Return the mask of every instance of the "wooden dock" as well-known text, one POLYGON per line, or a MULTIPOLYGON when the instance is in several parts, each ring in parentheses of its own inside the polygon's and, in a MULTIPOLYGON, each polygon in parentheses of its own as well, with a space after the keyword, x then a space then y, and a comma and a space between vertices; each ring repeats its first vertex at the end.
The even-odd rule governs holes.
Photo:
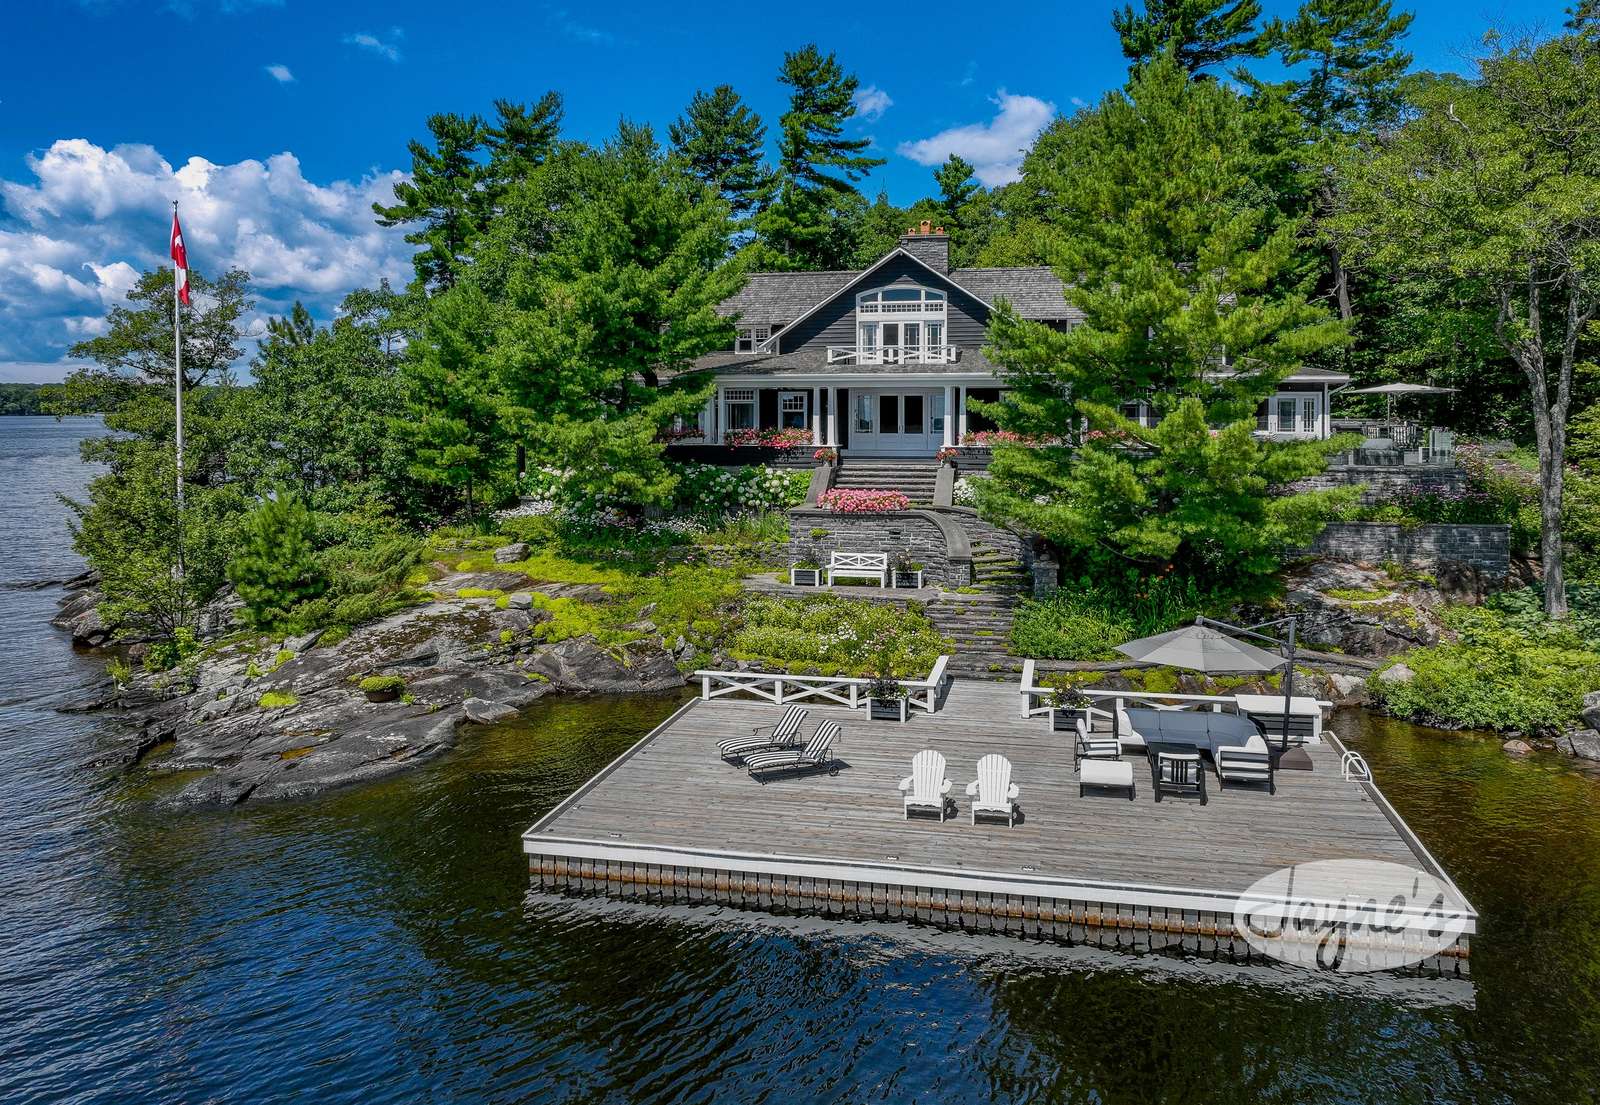
MULTIPOLYGON (((937 714, 914 714, 908 723, 869 721, 865 710, 810 704, 805 730, 830 717, 844 725, 839 773, 776 778, 764 786, 716 756, 716 741, 775 721, 781 709, 769 703, 726 699, 690 702, 529 829, 523 838, 535 887, 670 902, 705 902, 768 910, 893 918, 1124 948, 1164 948, 1251 958, 1251 949, 1234 930, 1234 905, 1255 880, 1291 865, 1326 859, 1378 860, 1420 868, 1444 882, 1456 899, 1450 905, 1471 915, 1471 906, 1373 785, 1341 778, 1337 739, 1307 746, 1313 770, 1281 770, 1274 796, 1263 788, 1208 785, 1209 805, 1168 795, 1156 804, 1142 763, 1134 753, 1137 800, 1103 791, 1080 797, 1070 738, 1051 731, 1046 718, 1021 719, 1017 685, 957 680, 937 714), (1013 762, 1022 816, 1017 824, 970 822, 964 789, 980 756, 999 751, 1013 762), (897 784, 923 747, 945 754, 957 813, 950 820, 904 819, 897 784)), ((1466 971, 1467 934, 1427 965, 1454 974, 1466 971)))

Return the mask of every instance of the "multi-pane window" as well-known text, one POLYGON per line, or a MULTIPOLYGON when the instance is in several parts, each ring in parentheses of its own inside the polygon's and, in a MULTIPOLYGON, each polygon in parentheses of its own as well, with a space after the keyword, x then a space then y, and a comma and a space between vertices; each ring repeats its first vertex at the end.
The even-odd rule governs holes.
POLYGON ((767 326, 751 326, 738 328, 736 335, 735 351, 739 353, 756 353, 760 345, 768 340, 771 335, 771 328, 767 326))
POLYGON ((755 429, 757 425, 756 389, 728 389, 723 393, 727 415, 727 430, 742 430, 755 429))
POLYGON ((787 392, 780 394, 779 415, 780 428, 795 428, 804 429, 806 425, 807 398, 804 393, 787 392))

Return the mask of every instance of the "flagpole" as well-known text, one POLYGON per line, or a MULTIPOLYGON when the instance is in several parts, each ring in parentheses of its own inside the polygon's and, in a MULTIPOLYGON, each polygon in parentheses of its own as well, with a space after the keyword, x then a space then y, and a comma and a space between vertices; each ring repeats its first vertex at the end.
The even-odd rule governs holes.
MULTIPOLYGON (((175 349, 175 447, 176 469, 176 580, 178 587, 176 613, 178 626, 185 622, 183 526, 184 494, 183 370, 182 361, 179 272, 177 262, 174 260, 173 314, 175 349)), ((172 201, 174 224, 177 220, 178 200, 172 201)))

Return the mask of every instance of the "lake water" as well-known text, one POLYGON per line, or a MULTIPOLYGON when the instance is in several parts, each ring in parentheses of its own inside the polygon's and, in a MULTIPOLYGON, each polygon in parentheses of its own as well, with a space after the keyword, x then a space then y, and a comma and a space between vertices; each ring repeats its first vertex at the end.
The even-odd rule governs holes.
MULTIPOLYGON (((0 594, 0 939, 0 1102, 867 1102, 1580 1102, 1596 1100, 1600 1071, 1600 785, 1553 758, 1513 762, 1490 740, 1427 731, 1351 713, 1333 723, 1372 762, 1378 781, 1483 913, 1470 986, 1316 982, 1301 972, 1093 954, 890 925, 789 922, 733 912, 610 907, 529 897, 519 832, 672 709, 676 698, 543 702, 515 723, 471 736, 455 754, 382 784, 301 804, 177 815, 152 804, 163 786, 95 766, 109 720, 53 712, 101 677, 102 665, 46 625, 58 592, 3 590, 0 594)), ((0 583, 75 571, 57 493, 78 494, 89 473, 76 460, 76 441, 94 422, 0 417, 0 485, 4 490, 0 583)))

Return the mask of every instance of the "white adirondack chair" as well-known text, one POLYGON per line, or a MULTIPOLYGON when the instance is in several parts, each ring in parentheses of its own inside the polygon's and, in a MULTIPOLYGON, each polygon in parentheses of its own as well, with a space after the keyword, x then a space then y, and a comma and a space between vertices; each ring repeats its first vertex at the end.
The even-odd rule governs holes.
POLYGON ((946 761, 943 755, 933 750, 923 750, 914 757, 912 763, 912 774, 900 781, 898 788, 904 797, 904 818, 908 819, 912 809, 936 811, 942 823, 946 815, 946 798, 951 788, 951 782, 946 776, 946 761))
POLYGON ((1014 826, 1019 792, 1018 786, 1011 782, 1012 766, 1008 759, 999 754, 987 754, 979 760, 977 766, 977 779, 967 786, 966 793, 971 799, 971 816, 974 826, 980 814, 1006 817, 1009 825, 1014 826))

